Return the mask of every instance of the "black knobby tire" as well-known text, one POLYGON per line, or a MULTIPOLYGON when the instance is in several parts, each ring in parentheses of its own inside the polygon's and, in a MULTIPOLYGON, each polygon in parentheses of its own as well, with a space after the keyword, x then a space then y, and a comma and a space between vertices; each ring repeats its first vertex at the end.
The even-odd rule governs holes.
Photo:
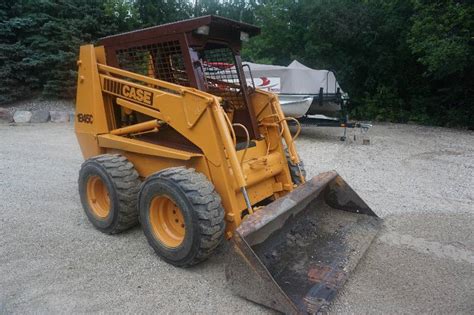
POLYGON ((137 206, 138 194, 141 182, 139 176, 132 163, 128 161, 125 157, 118 154, 105 154, 90 158, 82 164, 78 179, 80 197, 85 213, 92 224, 100 231, 109 234, 113 234, 120 233, 138 224, 138 213, 137 206), (93 177, 99 177, 107 189, 109 200, 109 209, 106 217, 98 217, 92 209, 88 196, 87 183, 93 177))
POLYGON ((289 154, 288 149, 285 149, 285 153, 290 173, 292 181, 294 184, 299 185, 302 183, 300 178, 300 174, 302 174, 304 179, 305 177, 306 179, 306 172, 304 164, 304 163, 301 159, 299 165, 294 164, 291 160, 289 154))
POLYGON ((146 237, 151 246, 159 256, 169 263, 179 267, 188 267, 196 264, 208 258, 224 239, 225 223, 224 218, 225 212, 222 206, 220 197, 214 188, 213 184, 202 174, 197 172, 193 169, 189 169, 182 167, 173 167, 158 172, 148 177, 142 185, 139 195, 139 206, 140 220, 146 237), (152 201, 155 198, 161 198, 164 196, 172 200, 183 215, 185 226, 183 239, 179 245, 171 247, 162 242, 154 231, 150 217, 152 201))

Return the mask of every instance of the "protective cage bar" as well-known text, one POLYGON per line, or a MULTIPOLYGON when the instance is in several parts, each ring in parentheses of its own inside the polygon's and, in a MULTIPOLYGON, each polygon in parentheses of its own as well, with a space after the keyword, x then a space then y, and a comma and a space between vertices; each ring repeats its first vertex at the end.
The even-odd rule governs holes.
POLYGON ((234 55, 231 49, 225 46, 214 48, 207 48, 202 53, 202 58, 203 66, 208 92, 215 95, 223 98, 224 102, 228 102, 230 106, 236 109, 242 109, 245 104, 243 92, 243 84, 239 79, 234 55))
POLYGON ((114 52, 118 63, 118 67, 121 69, 155 78, 161 80, 180 85, 189 87, 191 84, 185 68, 184 56, 181 48, 179 40, 173 40, 140 46, 136 46, 124 49, 119 49, 114 52))

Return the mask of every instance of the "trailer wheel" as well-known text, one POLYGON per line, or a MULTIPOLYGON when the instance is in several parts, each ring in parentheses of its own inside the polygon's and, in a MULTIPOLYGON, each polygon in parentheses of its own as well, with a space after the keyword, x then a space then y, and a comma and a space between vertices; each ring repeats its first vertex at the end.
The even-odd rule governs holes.
POLYGON ((288 149, 285 149, 285 153, 292 181, 294 184, 299 185, 302 183, 300 177, 300 173, 302 174, 303 178, 306 178, 306 172, 305 168, 304 163, 301 159, 299 165, 299 166, 295 164, 291 161, 288 149))
POLYGON ((121 232, 130 228, 138 223, 137 200, 140 184, 139 176, 133 165, 123 156, 116 154, 114 155, 106 154, 90 158, 82 164, 78 180, 79 192, 83 208, 90 222, 100 231, 109 234, 113 234, 121 232))
POLYGON ((167 262, 179 267, 188 267, 196 264, 209 257, 223 240, 225 227, 224 212, 220 198, 214 187, 203 174, 197 172, 193 169, 187 169, 183 167, 173 167, 161 171, 149 176, 142 185, 139 195, 139 205, 140 221, 143 227, 144 233, 149 243, 156 253, 167 262))

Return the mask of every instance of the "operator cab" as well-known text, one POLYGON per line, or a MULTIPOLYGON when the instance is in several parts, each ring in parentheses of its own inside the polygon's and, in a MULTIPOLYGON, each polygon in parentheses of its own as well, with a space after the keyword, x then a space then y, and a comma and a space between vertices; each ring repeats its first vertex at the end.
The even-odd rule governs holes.
MULTIPOLYGON (((108 65, 112 66, 172 83, 201 90, 222 98, 222 105, 233 123, 242 124, 248 130, 251 139, 259 139, 257 124, 249 96, 254 88, 253 83, 248 86, 244 73, 240 53, 242 42, 260 33, 260 29, 251 25, 211 15, 163 25, 111 36, 101 39, 100 44, 104 46, 108 65)), ((244 136, 239 128, 236 132, 237 136, 244 136)))

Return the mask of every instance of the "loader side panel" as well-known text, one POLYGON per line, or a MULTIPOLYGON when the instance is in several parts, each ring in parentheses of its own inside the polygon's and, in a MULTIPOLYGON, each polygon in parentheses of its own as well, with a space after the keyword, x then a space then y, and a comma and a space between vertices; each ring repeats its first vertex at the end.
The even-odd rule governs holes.
POLYGON ((92 45, 84 45, 80 47, 80 53, 78 63, 78 77, 76 101, 75 126, 76 135, 84 158, 88 158, 95 155, 101 154, 105 151, 100 148, 95 137, 99 133, 107 133, 109 130, 107 119, 106 111, 103 98, 97 64, 96 48, 92 45))
POLYGON ((161 170, 179 165, 188 168, 193 168, 197 171, 209 177, 210 171, 207 162, 203 156, 193 157, 188 160, 179 160, 157 156, 147 155, 133 152, 114 149, 108 149, 106 153, 115 154, 120 154, 126 156, 129 161, 134 165, 141 178, 145 178, 161 170))

